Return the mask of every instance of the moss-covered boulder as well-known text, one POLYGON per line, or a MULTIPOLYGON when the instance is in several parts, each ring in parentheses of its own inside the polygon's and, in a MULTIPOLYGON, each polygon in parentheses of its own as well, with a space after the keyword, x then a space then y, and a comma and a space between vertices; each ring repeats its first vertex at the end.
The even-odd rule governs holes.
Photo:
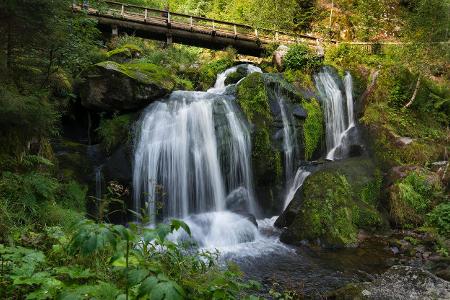
POLYGON ((235 84, 236 83, 243 78, 247 76, 248 72, 246 66, 239 66, 236 70, 236 71, 228 75, 225 81, 225 85, 235 84))
POLYGON ((144 108, 150 103, 170 93, 176 86, 177 80, 169 71, 162 67, 147 63, 133 62, 125 63, 121 64, 113 61, 105 61, 95 65, 85 72, 84 77, 84 82, 80 85, 79 89, 82 105, 89 109, 100 111, 135 111, 144 108))
POLYGON ((319 149, 323 136, 323 116, 319 102, 312 98, 307 98, 300 94, 295 87, 288 82, 279 74, 272 74, 252 73, 242 80, 237 87, 237 101, 252 128, 252 164, 257 197, 264 208, 268 211, 278 212, 283 202, 285 181, 284 158, 284 129, 282 113, 279 101, 282 97, 294 145, 293 158, 295 162, 305 159, 310 159, 315 151, 319 149))
POLYGON ((349 246, 357 243, 357 234, 359 229, 373 231, 382 228, 385 223, 377 209, 381 186, 381 176, 370 159, 362 158, 354 158, 343 161, 333 162, 320 166, 316 172, 306 179, 302 189, 298 191, 294 199, 275 224, 280 227, 287 227, 281 236, 281 240, 286 243, 297 244, 304 240, 316 242, 326 247, 338 247, 349 246))
POLYGON ((252 137, 252 164, 257 197, 261 201, 263 206, 271 208, 277 201, 279 195, 282 190, 282 177, 283 173, 281 152, 273 144, 272 137, 273 133, 274 121, 270 108, 269 99, 264 80, 261 74, 257 73, 253 73, 246 77, 239 85, 237 89, 237 101, 253 128, 252 137))
POLYGON ((391 170, 388 177, 393 182, 387 189, 387 206, 391 223, 396 227, 403 228, 413 228, 417 226, 423 225, 426 215, 440 202, 444 199, 443 189, 439 177, 434 173, 423 168, 411 167, 398 167, 391 170))

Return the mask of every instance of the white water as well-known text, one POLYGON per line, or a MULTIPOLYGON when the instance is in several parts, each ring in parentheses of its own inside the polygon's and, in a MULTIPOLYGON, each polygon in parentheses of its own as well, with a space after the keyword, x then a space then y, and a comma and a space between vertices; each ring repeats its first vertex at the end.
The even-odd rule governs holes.
POLYGON ((214 87, 208 90, 208 92, 213 93, 221 93, 226 86, 225 85, 226 78, 232 73, 236 72, 239 68, 246 68, 247 70, 247 74, 253 73, 255 72, 262 73, 262 71, 260 68, 253 65, 245 64, 241 64, 243 65, 239 65, 232 67, 217 75, 217 78, 214 87))
MULTIPOLYGON (((250 162, 251 148, 250 132, 242 118, 232 96, 224 95, 225 89, 224 84, 226 75, 238 69, 234 67, 218 75, 216 86, 207 92, 197 92, 179 91, 173 92, 167 100, 155 102, 147 108, 140 121, 140 128, 138 132, 134 158, 133 183, 135 211, 139 211, 147 202, 148 212, 154 223, 158 215, 162 218, 169 217, 185 218, 191 214, 216 211, 224 211, 226 207, 226 195, 241 187, 247 191, 245 202, 247 211, 256 214, 257 210, 254 198, 252 171, 250 162)), ((262 72, 259 68, 247 66, 247 72, 262 72)))
MULTIPOLYGON (((294 250, 280 242, 274 224, 277 217, 259 220, 257 221, 258 227, 244 217, 240 215, 230 212, 224 211, 222 212, 212 212, 189 216, 183 220, 190 228, 193 240, 198 244, 201 249, 212 251, 218 250, 221 254, 222 258, 227 258, 246 257, 250 256, 254 257, 275 252, 286 251, 292 252, 294 250)), ((188 235, 181 229, 169 237, 174 240, 189 240, 188 235)))
POLYGON ((296 140, 295 127, 293 123, 291 127, 292 119, 293 118, 289 118, 285 100, 283 96, 278 93, 278 102, 280 109, 282 119, 283 127, 283 145, 284 157, 285 173, 285 177, 286 183, 291 182, 294 166, 294 152, 296 144, 296 140))
POLYGON ((297 170, 297 171, 294 179, 291 185, 285 198, 284 203, 283 209, 286 209, 294 197, 296 193, 301 187, 306 179, 311 173, 305 170, 301 167, 297 170))
POLYGON ((338 76, 333 74, 330 68, 325 68, 315 76, 316 86, 319 92, 323 104, 325 116, 326 130, 327 159, 333 160, 339 158, 335 155, 338 149, 342 152, 344 152, 348 146, 346 137, 350 129, 354 127, 353 97, 352 84, 352 76, 347 72, 344 79, 345 92, 345 104, 344 101, 344 95, 340 88, 341 82, 338 76))

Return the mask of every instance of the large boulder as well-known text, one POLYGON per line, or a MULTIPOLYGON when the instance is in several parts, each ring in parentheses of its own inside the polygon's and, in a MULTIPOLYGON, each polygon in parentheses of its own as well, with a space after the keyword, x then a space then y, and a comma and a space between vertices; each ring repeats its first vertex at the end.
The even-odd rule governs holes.
POLYGON ((176 87, 176 80, 167 70, 162 67, 146 63, 125 63, 121 64, 113 61, 106 61, 97 64, 88 69, 83 76, 85 80, 79 87, 79 91, 82 105, 89 109, 100 111, 136 111, 145 107, 152 102, 170 93, 176 87))
POLYGON ((333 292, 327 294, 326 297, 333 299, 415 299, 419 300, 426 299, 450 299, 450 284, 449 282, 437 277, 431 273, 422 269, 416 267, 395 265, 387 271, 373 280, 373 282, 353 283, 333 292))
POLYGON ((434 206, 440 202, 443 198, 443 189, 440 177, 436 174, 424 168, 416 166, 402 166, 392 168, 388 173, 387 188, 386 186, 387 196, 387 207, 391 223, 396 227, 403 228, 410 228, 423 225, 426 214, 430 212, 434 206))
POLYGON ((385 223, 377 208, 381 185, 381 176, 370 159, 364 158, 352 158, 347 160, 328 163, 319 166, 317 171, 308 177, 287 208, 275 223, 277 227, 286 227, 279 238, 284 242, 292 244, 299 244, 305 241, 316 242, 325 247, 343 247, 357 244, 357 234, 359 229, 371 231, 384 227, 385 223))
POLYGON ((280 76, 268 74, 252 73, 241 81, 237 87, 237 101, 252 129, 252 164, 255 183, 256 196, 265 211, 275 213, 281 209, 285 180, 284 176, 285 172, 283 163, 284 145, 283 141, 284 137, 282 115, 278 98, 283 97, 287 113, 290 117, 289 125, 296 134, 295 138, 296 142, 294 157, 296 161, 304 157, 304 143, 303 126, 308 115, 304 105, 302 96, 298 94, 294 87, 287 82, 280 76))

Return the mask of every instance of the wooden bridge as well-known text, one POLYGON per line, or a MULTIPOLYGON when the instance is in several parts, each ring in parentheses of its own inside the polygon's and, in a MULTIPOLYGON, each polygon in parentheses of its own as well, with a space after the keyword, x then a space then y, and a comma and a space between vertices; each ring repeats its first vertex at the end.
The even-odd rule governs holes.
POLYGON ((75 2, 72 7, 74 12, 84 11, 90 16, 96 19, 101 30, 117 35, 121 32, 140 37, 167 42, 169 44, 173 42, 183 44, 218 50, 231 46, 241 54, 259 56, 263 53, 264 46, 270 43, 290 44, 302 42, 315 45, 318 38, 308 35, 287 33, 279 31, 255 28, 247 25, 240 24, 173 12, 169 11, 109 1, 104 1, 96 7, 87 7, 75 2))

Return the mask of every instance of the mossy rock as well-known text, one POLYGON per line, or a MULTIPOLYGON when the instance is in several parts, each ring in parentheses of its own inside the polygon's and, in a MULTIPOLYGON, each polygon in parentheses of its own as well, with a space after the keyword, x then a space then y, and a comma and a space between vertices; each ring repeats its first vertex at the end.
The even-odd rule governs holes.
POLYGON ((384 227, 385 221, 377 209, 381 186, 381 178, 370 159, 360 158, 354 158, 343 161, 329 163, 322 166, 306 180, 301 190, 297 192, 295 198, 277 221, 276 226, 284 226, 288 228, 281 234, 281 240, 286 243, 297 244, 304 240, 318 242, 324 247, 344 247, 353 245, 357 243, 357 234, 359 229, 373 231, 384 227))
POLYGON ((274 120, 270 109, 268 93, 261 73, 252 73, 245 78, 237 87, 237 101, 252 127, 252 160, 253 172, 255 180, 256 192, 259 199, 263 202, 263 206, 270 206, 277 201, 277 196, 281 191, 282 176, 283 172, 282 165, 281 153, 273 144, 272 135, 274 120))
POLYGON ((132 44, 125 44, 125 45, 107 52, 106 55, 108 58, 117 60, 118 61, 122 61, 136 57, 140 56, 141 55, 143 51, 139 46, 132 44))
POLYGON ((228 75, 225 81, 225 85, 235 84, 241 80, 243 78, 247 76, 247 70, 243 67, 238 67, 236 71, 228 75))
POLYGON ((414 170, 410 170, 406 176, 395 181, 388 189, 388 209, 391 222, 394 226, 401 228, 412 228, 423 225, 426 214, 430 212, 444 197, 442 185, 437 175, 424 169, 419 168, 414 170))
POLYGON ((168 70, 163 67, 148 63, 134 62, 125 63, 121 64, 113 61, 104 61, 95 65, 83 74, 85 80, 79 88, 82 105, 89 109, 101 111, 135 111, 143 108, 152 102, 165 96, 171 92, 179 82, 168 70))

